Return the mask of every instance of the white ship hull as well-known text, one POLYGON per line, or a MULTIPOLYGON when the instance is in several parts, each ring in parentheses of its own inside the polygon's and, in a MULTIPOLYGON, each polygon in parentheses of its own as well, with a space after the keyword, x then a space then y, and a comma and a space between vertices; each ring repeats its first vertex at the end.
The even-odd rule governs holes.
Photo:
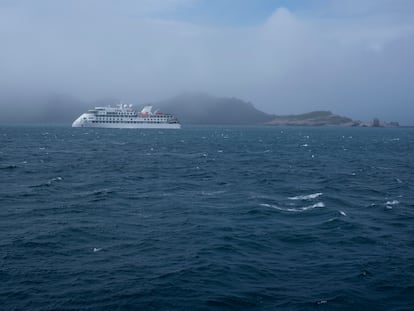
POLYGON ((107 128, 130 129, 180 129, 182 125, 175 123, 177 124, 159 124, 143 123, 139 124, 119 123, 99 123, 81 122, 77 122, 75 121, 72 125, 72 127, 96 128, 107 128))

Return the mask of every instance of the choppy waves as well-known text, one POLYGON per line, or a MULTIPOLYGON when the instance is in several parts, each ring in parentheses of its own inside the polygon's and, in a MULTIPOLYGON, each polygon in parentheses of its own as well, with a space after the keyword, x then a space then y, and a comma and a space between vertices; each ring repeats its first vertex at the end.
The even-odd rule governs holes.
POLYGON ((279 310, 342 309, 408 310, 413 306, 414 254, 413 250, 414 192, 414 132, 410 129, 282 128, 274 127, 191 127, 176 131, 89 130, 65 128, 14 128, 2 128, 0 160, 0 305, 7 310, 110 310, 114 309, 173 310, 279 310))

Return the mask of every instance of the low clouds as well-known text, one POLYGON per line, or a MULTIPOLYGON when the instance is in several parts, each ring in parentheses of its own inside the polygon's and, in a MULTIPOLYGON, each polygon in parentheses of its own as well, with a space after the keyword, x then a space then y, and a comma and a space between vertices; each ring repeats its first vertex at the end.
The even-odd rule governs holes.
POLYGON ((406 1, 365 1, 329 1, 331 5, 300 9, 277 8, 262 22, 253 26, 241 25, 229 27, 186 22, 186 18, 177 19, 172 12, 189 11, 202 0, 138 1, 67 1, 63 2, 41 0, 34 4, 28 1, 6 2, 0 6, 0 84, 9 88, 29 88, 68 93, 90 100, 107 96, 120 97, 135 103, 162 99, 185 91, 200 91, 222 96, 236 96, 253 102, 257 107, 271 113, 295 113, 318 109, 327 109, 359 119, 377 117, 410 123, 414 123, 409 114, 414 115, 413 94, 410 83, 413 79, 414 23, 408 18, 413 12, 413 5, 406 1))

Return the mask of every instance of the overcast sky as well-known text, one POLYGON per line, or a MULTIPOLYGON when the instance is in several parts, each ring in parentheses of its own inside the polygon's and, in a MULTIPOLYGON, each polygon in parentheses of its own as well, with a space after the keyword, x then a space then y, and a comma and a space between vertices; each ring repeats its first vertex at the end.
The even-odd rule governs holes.
POLYGON ((237 97, 251 102, 261 110, 276 114, 299 113, 314 110, 329 110, 358 119, 369 120, 375 117, 414 125, 414 1, 408 0, 133 0, 0 0, 0 91, 11 89, 40 91, 70 94, 83 100, 90 101, 105 97, 121 98, 135 104, 159 100, 185 92, 204 92, 217 96, 237 97))

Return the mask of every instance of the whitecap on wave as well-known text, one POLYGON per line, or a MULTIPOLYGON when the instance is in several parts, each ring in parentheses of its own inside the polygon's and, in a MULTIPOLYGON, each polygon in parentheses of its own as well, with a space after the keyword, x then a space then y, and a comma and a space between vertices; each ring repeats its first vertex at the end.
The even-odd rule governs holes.
POLYGON ((219 190, 217 191, 203 191, 202 190, 201 195, 206 196, 213 196, 225 193, 227 191, 223 190, 219 190))
POLYGON ((267 207, 286 212, 290 212, 294 213, 308 211, 317 208, 321 208, 325 207, 324 201, 314 200, 323 195, 323 193, 319 192, 310 194, 294 196, 285 198, 281 200, 278 198, 271 196, 263 196, 265 195, 258 196, 254 196, 255 199, 260 199, 266 201, 258 205, 263 207, 267 207))
POLYGON ((391 201, 387 201, 385 204, 386 208, 388 209, 392 209, 394 205, 398 205, 400 202, 397 200, 393 200, 391 201))
POLYGON ((64 179, 63 178, 59 176, 55 178, 53 178, 48 182, 51 183, 52 183, 56 181, 60 181, 64 179))
POLYGON ((319 202, 312 205, 301 207, 283 207, 271 204, 262 203, 260 206, 273 208, 281 211, 290 212, 301 212, 317 208, 325 207, 325 205, 323 202, 319 202))
POLYGON ((56 182, 62 181, 63 179, 63 178, 59 176, 55 178, 53 178, 51 179, 46 182, 42 183, 32 186, 29 187, 33 188, 43 187, 48 186, 46 187, 50 186, 56 182))
POLYGON ((291 197, 290 197, 287 199, 294 200, 309 200, 317 198, 322 195, 324 194, 322 193, 316 193, 307 195, 302 195, 291 197))

